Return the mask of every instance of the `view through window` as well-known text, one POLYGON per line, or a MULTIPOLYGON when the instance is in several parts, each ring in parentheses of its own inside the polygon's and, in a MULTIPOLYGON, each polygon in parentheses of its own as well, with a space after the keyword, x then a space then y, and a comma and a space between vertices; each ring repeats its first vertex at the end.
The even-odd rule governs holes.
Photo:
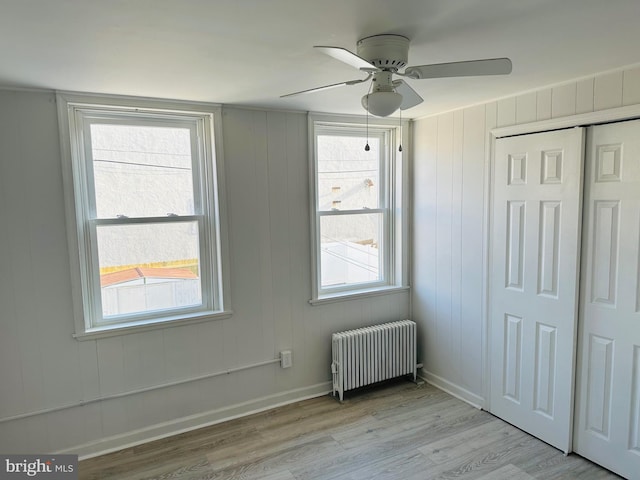
POLYGON ((318 211, 320 219, 321 287, 326 288, 381 281, 384 273, 381 263, 382 258, 380 254, 384 221, 384 199, 380 197, 385 193, 380 183, 380 138, 369 138, 370 151, 365 151, 363 147, 368 140, 363 136, 327 134, 317 136, 317 181, 318 211))
POLYGON ((92 124, 90 132, 95 198, 96 219, 116 219, 116 221, 97 226, 97 240, 103 317, 107 319, 114 316, 197 305, 202 303, 202 289, 200 275, 198 221, 194 220, 184 221, 179 217, 194 215, 194 196, 190 130, 186 128, 157 127, 130 125, 92 124), (153 221, 153 217, 168 217, 175 221, 161 223, 153 221))

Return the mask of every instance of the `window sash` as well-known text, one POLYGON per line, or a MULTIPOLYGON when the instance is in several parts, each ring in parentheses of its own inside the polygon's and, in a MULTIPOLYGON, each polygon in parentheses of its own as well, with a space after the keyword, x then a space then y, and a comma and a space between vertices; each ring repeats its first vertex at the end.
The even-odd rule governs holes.
POLYGON ((191 215, 187 216, 128 218, 106 219, 91 219, 87 221, 90 241, 89 246, 92 265, 92 273, 88 281, 88 290, 92 293, 89 295, 94 327, 117 324, 126 322, 150 320, 159 317, 171 317, 203 311, 211 310, 215 308, 214 298, 206 293, 214 291, 214 282, 212 274, 212 267, 207 265, 208 259, 203 250, 203 244, 207 244, 206 232, 207 219, 202 215, 191 215), (198 253, 200 281, 200 287, 202 294, 202 303, 199 305, 185 306, 159 310, 150 310, 113 316, 106 318, 103 314, 102 293, 99 257, 98 227, 105 226, 152 225, 176 225, 193 222, 198 224, 198 253))
POLYGON ((144 114, 136 115, 126 112, 120 115, 97 112, 85 113, 79 113, 82 128, 84 151, 84 173, 87 187, 86 196, 88 207, 87 216, 91 219, 99 218, 97 212, 93 149, 91 134, 91 125, 107 125, 151 127, 188 129, 190 133, 191 161, 191 182, 193 189, 194 213, 204 214, 202 196, 203 192, 202 179, 203 173, 201 167, 203 152, 199 140, 203 138, 202 132, 203 126, 200 120, 192 118, 177 118, 173 115, 168 115, 164 118, 158 118, 158 114, 144 114))
POLYGON ((192 316, 199 313, 211 313, 222 312, 223 307, 219 228, 213 143, 205 145, 205 138, 213 139, 211 115, 204 113, 173 113, 161 111, 142 111, 113 108, 78 107, 70 107, 71 139, 72 157, 77 224, 81 230, 79 240, 81 263, 80 273, 84 315, 85 331, 106 326, 124 326, 148 323, 158 323, 192 316), (91 137, 91 124, 102 124, 152 126, 189 129, 191 141, 191 156, 194 215, 104 218, 97 218, 91 137), (104 318, 103 314, 98 253, 97 228, 104 225, 131 225, 184 223, 188 221, 196 221, 198 225, 198 243, 202 300, 201 305, 120 315, 116 317, 104 318))

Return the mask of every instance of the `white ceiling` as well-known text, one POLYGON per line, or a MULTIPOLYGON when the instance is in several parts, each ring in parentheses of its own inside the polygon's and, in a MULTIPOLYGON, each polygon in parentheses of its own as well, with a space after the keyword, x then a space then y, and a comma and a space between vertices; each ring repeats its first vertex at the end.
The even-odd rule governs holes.
POLYGON ((309 88, 364 77, 362 73, 314 50, 313 45, 341 46, 355 52, 358 38, 390 32, 410 38, 409 65, 414 65, 506 56, 513 60, 513 74, 505 76, 410 81, 426 102, 403 113, 404 117, 420 117, 640 62, 640 0, 0 0, 0 85, 167 98, 275 108, 361 114, 360 97, 368 90, 365 84, 283 99, 279 95, 309 88))

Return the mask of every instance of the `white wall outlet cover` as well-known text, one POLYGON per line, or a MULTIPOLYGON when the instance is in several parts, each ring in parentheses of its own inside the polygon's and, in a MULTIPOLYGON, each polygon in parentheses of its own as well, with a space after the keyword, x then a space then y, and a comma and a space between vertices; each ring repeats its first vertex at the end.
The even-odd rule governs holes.
POLYGON ((288 368, 292 366, 292 351, 289 350, 280 352, 280 359, 281 367, 284 368, 288 368))

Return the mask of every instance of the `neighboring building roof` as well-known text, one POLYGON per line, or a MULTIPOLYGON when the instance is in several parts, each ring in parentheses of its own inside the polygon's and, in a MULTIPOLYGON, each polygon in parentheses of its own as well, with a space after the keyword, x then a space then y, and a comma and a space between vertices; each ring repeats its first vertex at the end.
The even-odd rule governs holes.
POLYGON ((158 268, 136 267, 128 269, 101 275, 100 280, 101 287, 104 287, 135 280, 143 278, 155 278, 178 279, 198 279, 197 275, 187 268, 158 268))

